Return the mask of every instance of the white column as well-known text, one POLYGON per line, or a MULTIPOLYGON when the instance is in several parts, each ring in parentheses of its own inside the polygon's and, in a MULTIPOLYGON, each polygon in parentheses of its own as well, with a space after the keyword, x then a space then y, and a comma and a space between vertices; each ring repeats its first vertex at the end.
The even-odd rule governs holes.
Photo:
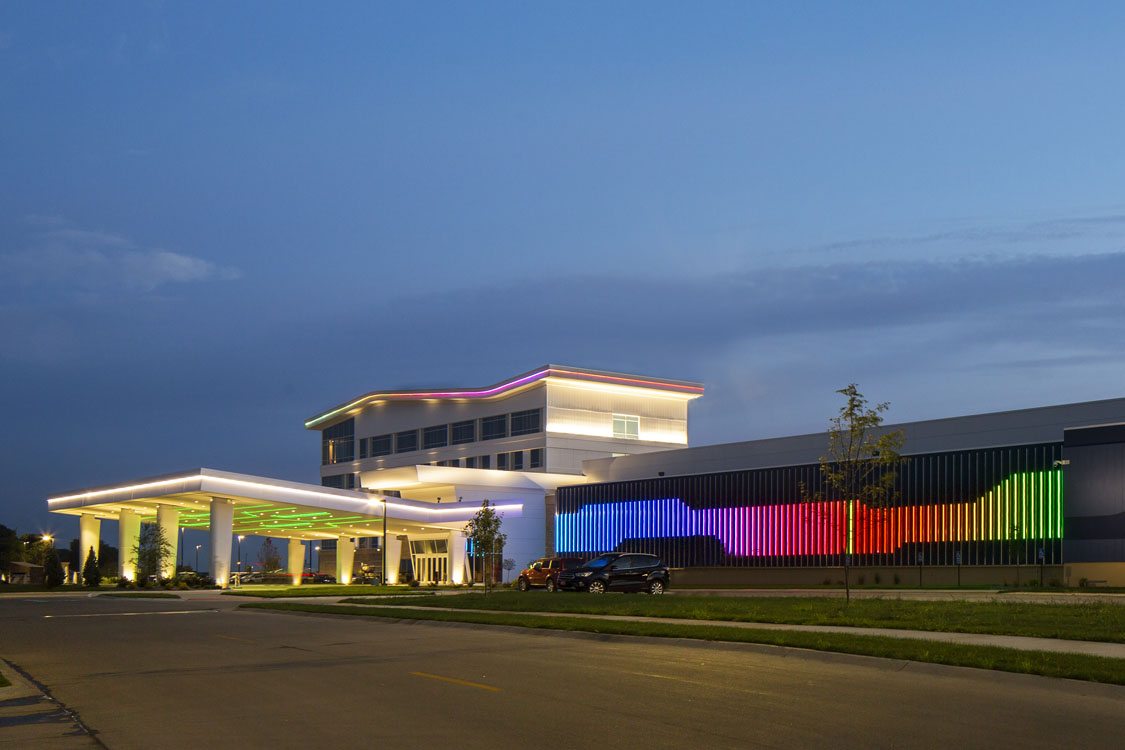
POLYGON ((210 574, 221 588, 229 588, 233 522, 233 503, 229 500, 218 498, 212 498, 210 506, 210 547, 211 555, 210 574))
POLYGON ((140 528, 140 517, 138 513, 129 509, 122 509, 119 513, 119 553, 118 577, 133 581, 137 577, 135 568, 136 558, 134 549, 138 545, 140 528))
POLYGON ((179 509, 173 506, 159 505, 157 512, 157 524, 163 532, 163 536, 170 546, 170 556, 165 560, 161 576, 166 579, 172 578, 176 572, 178 553, 179 509))
POLYGON ((468 582, 467 567, 466 538, 463 531, 451 531, 448 542, 449 570, 449 577, 453 584, 460 584, 468 582))
POLYGON ((72 562, 72 566, 76 569, 80 578, 91 548, 93 548, 96 557, 100 559, 100 519, 92 515, 84 514, 80 517, 79 560, 72 562))
POLYGON ((399 572, 399 565, 401 554, 401 548, 402 542, 397 536, 389 535, 382 540, 385 547, 386 570, 384 572, 384 579, 387 584, 394 584, 398 582, 399 572))
POLYGON ((292 585, 297 586, 301 584, 302 575, 305 557, 305 546, 301 540, 290 538, 288 541, 288 571, 291 577, 292 585))
POLYGON ((355 543, 351 537, 340 536, 337 543, 336 566, 336 579, 339 584, 347 584, 351 581, 353 570, 355 543))

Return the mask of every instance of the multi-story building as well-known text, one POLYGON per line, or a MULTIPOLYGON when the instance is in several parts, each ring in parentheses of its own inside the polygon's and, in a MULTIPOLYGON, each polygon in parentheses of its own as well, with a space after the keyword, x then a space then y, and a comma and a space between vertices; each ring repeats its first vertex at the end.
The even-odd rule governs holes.
POLYGON ((581 475, 584 460, 686 447, 688 440, 688 403, 703 394, 702 384, 555 365, 548 365, 490 386, 477 388, 375 391, 337 406, 306 421, 306 429, 321 431, 321 477, 324 486, 348 489, 381 485, 377 473, 388 468, 421 465, 581 475))
MULTIPOLYGON (((699 383, 549 364, 489 386, 474 388, 375 391, 345 402, 306 421, 305 428, 321 432, 321 481, 324 486, 342 489, 362 489, 427 502, 520 501, 523 505, 522 517, 507 521, 508 552, 518 565, 552 550, 555 489, 558 485, 582 482, 582 461, 685 447, 688 442, 688 403, 704 393, 699 383)), ((444 530, 404 527, 416 568, 421 554, 443 555, 444 530)), ((372 537, 357 541, 357 563, 379 561, 380 539, 372 537)), ((321 543, 323 567, 333 569, 335 541, 321 543)))

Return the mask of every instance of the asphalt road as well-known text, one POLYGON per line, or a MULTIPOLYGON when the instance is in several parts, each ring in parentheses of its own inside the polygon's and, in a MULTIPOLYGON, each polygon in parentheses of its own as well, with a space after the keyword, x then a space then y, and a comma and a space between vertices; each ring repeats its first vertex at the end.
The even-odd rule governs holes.
POLYGON ((534 632, 460 625, 317 617, 234 610, 239 601, 223 597, 170 600, 33 597, 0 599, 0 655, 40 682, 109 748, 204 747, 220 743, 243 747, 356 746, 486 748, 683 747, 1109 747, 1119 743, 1125 715, 1125 688, 1046 678, 768 647, 534 632))

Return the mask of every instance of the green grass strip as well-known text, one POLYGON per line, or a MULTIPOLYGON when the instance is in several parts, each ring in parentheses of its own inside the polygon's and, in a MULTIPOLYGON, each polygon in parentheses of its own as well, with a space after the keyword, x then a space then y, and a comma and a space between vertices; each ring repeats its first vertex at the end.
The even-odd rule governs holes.
MULTIPOLYGON (((549 612, 563 614, 598 614, 764 623, 886 628, 1115 642, 1125 642, 1125 605, 1109 603, 1084 603, 1058 604, 999 601, 926 601, 899 599, 855 599, 849 604, 834 597, 773 597, 604 595, 534 592, 496 592, 491 594, 471 593, 436 597, 426 605, 454 609, 479 609, 510 612, 549 612)), ((411 596, 379 601, 380 604, 409 606, 419 601, 411 596)))
POLYGON ((566 617, 528 617, 514 613, 416 610, 405 608, 390 609, 321 604, 265 602, 244 604, 239 608, 247 608, 389 618, 471 623, 622 635, 695 639, 713 641, 762 644, 1003 671, 1125 685, 1125 661, 1077 654, 1065 654, 877 636, 735 628, 722 626, 598 620, 566 617))
POLYGON ((267 598, 342 596, 362 597, 377 596, 403 596, 408 594, 412 596, 433 595, 434 591, 413 589, 405 587, 392 586, 310 584, 296 587, 264 587, 260 588, 248 587, 223 591, 223 595, 232 596, 267 598))
POLYGON ((177 599, 181 598, 177 594, 164 592, 121 592, 119 593, 105 593, 98 595, 101 597, 124 598, 143 598, 166 599, 177 599))

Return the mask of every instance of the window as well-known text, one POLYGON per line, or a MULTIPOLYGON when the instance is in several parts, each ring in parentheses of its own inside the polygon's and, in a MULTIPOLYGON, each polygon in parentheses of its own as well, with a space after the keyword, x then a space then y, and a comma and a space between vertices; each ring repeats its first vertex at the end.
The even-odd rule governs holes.
POLYGON ((477 462, 478 465, 477 468, 486 469, 491 469, 491 455, 485 455, 478 457, 477 462))
POLYGON ((496 455, 496 468, 499 470, 508 470, 508 453, 501 453, 496 455))
POLYGON ((384 456, 392 454, 392 435, 388 434, 371 438, 370 457, 384 456))
POLYGON ((524 460, 523 451, 515 451, 510 453, 510 464, 511 470, 518 471, 524 469, 524 460))
POLYGON ((395 433, 395 453, 400 453, 418 450, 418 430, 411 430, 395 433))
POLYGON ((448 446, 448 425, 443 425, 428 427, 423 429, 423 448, 428 449, 448 446))
POLYGON ((358 441, 359 445, 359 459, 366 459, 368 456, 368 450, 369 442, 367 438, 362 438, 358 441))
POLYGON ((541 431, 541 409, 533 409, 529 410, 511 413, 511 435, 514 436, 537 433, 541 431))
POLYGON ((543 459, 544 449, 540 448, 530 450, 529 463, 529 468, 534 469, 543 467, 543 459))
POLYGON ((322 430, 322 464, 330 464, 354 461, 354 419, 350 419, 322 430))
POLYGON ((322 477, 322 486, 327 487, 341 489, 354 489, 357 484, 357 474, 341 474, 322 477))
POLYGON ((481 440, 488 440, 508 437, 508 428, 507 424, 508 416, 506 414, 482 418, 480 422, 481 440))
POLYGON ((614 438, 625 439, 639 439, 639 416, 613 414, 613 434, 614 438))
POLYGON ((476 423, 472 420, 467 421, 457 422, 452 424, 452 435, 451 444, 456 445, 474 442, 476 439, 476 423))
POLYGON ((476 457, 465 457, 465 468, 476 468, 476 457))

